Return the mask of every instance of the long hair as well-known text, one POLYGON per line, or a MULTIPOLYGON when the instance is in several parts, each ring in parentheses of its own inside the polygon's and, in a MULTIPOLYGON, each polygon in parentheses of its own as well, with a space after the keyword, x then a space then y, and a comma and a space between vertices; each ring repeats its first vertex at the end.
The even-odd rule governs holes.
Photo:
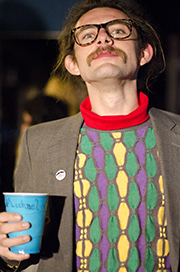
POLYGON ((59 49, 59 53, 57 61, 52 74, 56 74, 63 80, 68 80, 73 83, 82 83, 82 80, 80 76, 73 76, 66 70, 65 65, 65 59, 67 55, 71 55, 75 60, 74 51, 74 41, 71 35, 71 31, 75 26, 80 17, 90 10, 100 7, 105 7, 114 8, 121 11, 134 21, 134 26, 137 32, 138 38, 138 51, 140 52, 145 48, 148 43, 152 46, 153 50, 153 57, 151 61, 147 64, 141 67, 140 72, 138 76, 138 81, 145 83, 146 88, 151 85, 151 81, 164 71, 165 67, 165 59, 160 39, 155 29, 152 24, 148 18, 148 16, 144 10, 139 4, 131 2, 127 0, 89 0, 84 0, 84 1, 76 3, 72 8, 69 13, 64 24, 58 40, 59 49))

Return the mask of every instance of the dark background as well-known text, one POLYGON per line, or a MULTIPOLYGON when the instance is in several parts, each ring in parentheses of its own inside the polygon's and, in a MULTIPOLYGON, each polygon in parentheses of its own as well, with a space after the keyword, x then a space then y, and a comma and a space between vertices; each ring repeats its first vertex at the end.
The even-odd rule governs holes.
MULTIPOLYGON (((0 115, 1 123, 0 146, 0 191, 13 191, 12 181, 15 156, 15 146, 19 135, 20 115, 21 104, 25 95, 29 88, 42 91, 47 82, 57 55, 57 47, 56 40, 68 10, 71 5, 77 1, 73 0, 0 0, 0 98, 1 108, 0 115)), ((179 40, 180 32, 180 2, 176 0, 158 0, 145 1, 139 0, 138 2, 147 9, 155 22, 160 33, 167 61, 167 70, 156 82, 151 88, 150 101, 154 106, 179 113, 180 106, 178 101, 180 84, 179 77, 180 73, 179 56, 179 50, 180 44, 179 40), (175 86, 171 94, 171 87, 175 86), (173 80, 173 74, 177 75, 173 80), (171 72, 175 69, 175 74, 171 72)))

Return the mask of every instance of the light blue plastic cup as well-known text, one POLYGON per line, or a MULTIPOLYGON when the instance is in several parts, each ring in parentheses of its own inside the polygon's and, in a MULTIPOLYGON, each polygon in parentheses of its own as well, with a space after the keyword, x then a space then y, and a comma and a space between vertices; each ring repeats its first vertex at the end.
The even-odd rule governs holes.
MULTIPOLYGON (((31 236, 31 241, 27 243, 16 246, 10 248, 13 253, 24 253, 35 254, 40 252, 41 243, 42 239, 44 223, 46 208, 48 200, 48 194, 28 193, 4 193, 4 200, 7 213, 8 212, 21 214, 22 217, 22 221, 27 221, 32 225, 29 229, 8 234, 9 238, 14 238, 20 236, 26 235, 26 234, 31 236)), ((8 222, 11 223, 13 222, 8 222)))

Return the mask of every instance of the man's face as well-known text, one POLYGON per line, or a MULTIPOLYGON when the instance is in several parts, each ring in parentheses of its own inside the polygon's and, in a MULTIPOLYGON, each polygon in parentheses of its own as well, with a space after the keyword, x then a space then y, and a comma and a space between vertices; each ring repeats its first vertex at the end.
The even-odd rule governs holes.
MULTIPOLYGON (((94 43, 84 47, 82 47, 75 43, 74 46, 75 58, 76 60, 73 67, 75 71, 71 70, 70 72, 77 75, 81 75, 81 76, 87 84, 99 80, 97 81, 103 80, 108 78, 112 78, 133 79, 137 77, 137 71, 138 73, 140 59, 137 55, 137 34, 135 29, 133 27, 131 36, 129 38, 122 40, 116 40, 109 37, 105 30, 106 29, 101 28, 98 36, 94 43)), ((113 20, 120 19, 129 19, 124 13, 119 10, 111 8, 103 7, 105 8, 96 8, 89 11, 82 16, 77 23, 76 27, 89 24, 101 24, 106 23, 113 20)))

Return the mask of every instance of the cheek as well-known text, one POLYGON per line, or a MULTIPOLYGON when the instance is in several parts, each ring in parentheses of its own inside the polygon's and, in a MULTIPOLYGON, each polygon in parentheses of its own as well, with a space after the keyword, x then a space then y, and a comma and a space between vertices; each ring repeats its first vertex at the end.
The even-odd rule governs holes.
POLYGON ((85 53, 80 50, 78 51, 76 51, 74 57, 78 67, 79 67, 80 71, 81 70, 85 69, 87 62, 85 53))
POLYGON ((74 46, 74 55, 76 62, 80 64, 81 62, 81 64, 85 63, 86 65, 88 55, 89 55, 92 50, 90 47, 91 47, 91 45, 83 47, 80 46, 76 44, 74 46))
POLYGON ((81 61, 82 57, 83 56, 81 51, 79 50, 74 50, 74 59, 78 66, 78 68, 80 63, 81 65, 81 61))

